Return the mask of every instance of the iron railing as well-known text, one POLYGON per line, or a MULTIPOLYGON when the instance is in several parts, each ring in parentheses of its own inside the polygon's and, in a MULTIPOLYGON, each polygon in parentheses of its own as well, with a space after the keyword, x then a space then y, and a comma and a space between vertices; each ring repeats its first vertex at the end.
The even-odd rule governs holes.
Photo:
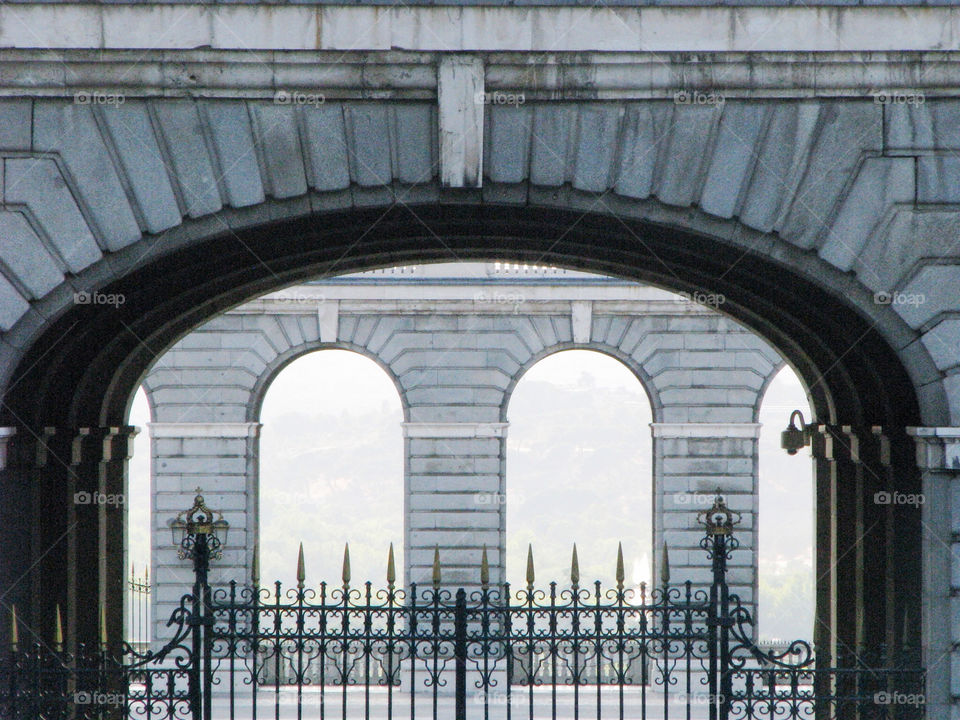
POLYGON ((197 580, 170 620, 175 636, 157 653, 141 653, 127 642, 113 647, 103 637, 98 647, 64 654, 60 633, 51 646, 13 644, 0 660, 0 717, 15 719, 142 718, 152 720, 365 719, 424 718, 461 720, 594 718, 740 720, 913 720, 924 716, 924 673, 916 656, 831 658, 798 640, 779 652, 761 650, 753 641, 752 617, 726 584, 727 562, 737 543, 732 533, 735 517, 720 497, 702 519, 707 532, 701 544, 712 564, 713 580, 706 590, 664 580, 655 590, 624 588, 622 556, 618 559, 616 587, 580 586, 575 555, 568 587, 535 588, 531 555, 525 587, 491 586, 486 562, 482 564, 479 590, 443 588, 438 552, 435 556, 433 584, 396 588, 391 552, 385 589, 350 585, 348 565, 341 585, 307 588, 301 554, 295 588, 230 585, 211 589, 205 571, 216 546, 202 533, 187 538, 197 580))
POLYGON ((126 640, 133 648, 142 653, 149 649, 151 640, 151 596, 152 588, 149 577, 149 566, 145 567, 142 575, 137 575, 135 567, 131 566, 131 573, 127 583, 126 640))

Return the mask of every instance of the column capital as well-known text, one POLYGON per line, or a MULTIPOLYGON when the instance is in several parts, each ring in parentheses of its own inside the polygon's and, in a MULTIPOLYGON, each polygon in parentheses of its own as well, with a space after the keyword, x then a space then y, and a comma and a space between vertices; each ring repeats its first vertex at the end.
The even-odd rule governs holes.
POLYGON ((259 422, 186 423, 153 422, 146 424, 151 438, 252 438, 258 436, 262 426, 259 422))
POLYGON ((501 438, 506 436, 509 423, 503 422, 404 422, 402 425, 404 438, 501 438))
POLYGON ((8 426, 0 426, 0 470, 7 468, 8 448, 10 440, 17 432, 17 428, 8 426))
POLYGON ((914 437, 916 442, 917 464, 921 469, 951 471, 960 474, 960 427, 907 427, 907 434, 914 437))
POLYGON ((653 437, 672 438, 758 438, 762 425, 758 423, 650 423, 653 437))

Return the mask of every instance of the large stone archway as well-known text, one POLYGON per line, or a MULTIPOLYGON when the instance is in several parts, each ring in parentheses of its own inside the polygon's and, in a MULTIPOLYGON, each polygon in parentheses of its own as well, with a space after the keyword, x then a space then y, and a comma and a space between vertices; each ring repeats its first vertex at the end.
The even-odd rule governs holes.
MULTIPOLYGON (((75 608, 76 635, 96 624, 76 601, 94 582, 104 587, 115 579, 100 560, 96 544, 118 531, 105 511, 72 529, 49 519, 83 514, 51 490, 66 483, 71 491, 122 484, 122 453, 104 451, 124 437, 111 423, 123 419, 130 396, 152 359, 150 347, 164 347, 196 322, 240 297, 323 270, 339 257, 345 269, 380 266, 399 261, 447 258, 451 248, 461 257, 501 257, 508 246, 517 258, 599 270, 683 289, 721 291, 727 298, 726 310, 765 335, 798 368, 810 388, 822 434, 818 472, 821 506, 819 530, 832 540, 819 546, 819 592, 830 596, 831 618, 841 647, 887 635, 894 617, 900 626, 920 587, 920 516, 908 507, 881 507, 871 502, 876 482, 908 494, 920 491, 920 478, 905 428, 922 422, 916 389, 890 345, 861 315, 833 293, 756 256, 744 256, 724 241, 628 219, 540 208, 454 203, 370 211, 354 211, 308 218, 243 233, 212 238, 102 288, 128 298, 119 308, 77 307, 54 324, 48 342, 37 342, 25 361, 27 370, 7 400, 11 418, 29 419, 17 433, 29 449, 31 433, 40 430, 52 457, 38 467, 17 451, 7 471, 25 491, 34 492, 45 515, 37 542, 56 546, 57 535, 67 530, 67 551, 39 558, 43 578, 67 577, 63 603, 75 608), (104 429, 73 433, 61 429, 88 423, 104 429), (670 258, 671 277, 657 270, 661 258, 670 258), (855 602, 837 602, 838 594, 855 602)), ((57 594, 46 592, 34 602, 39 622, 57 594)), ((912 616, 912 638, 919 633, 919 618, 912 616)))
MULTIPOLYGON (((541 92, 522 106, 486 106, 478 129, 463 131, 483 166, 454 158, 438 117, 450 108, 436 97, 437 78, 447 72, 463 109, 474 89, 537 83, 507 72, 512 58, 490 59, 486 86, 472 61, 441 71, 430 54, 386 54, 383 62, 414 69, 414 86, 387 99, 370 101, 371 80, 319 108, 280 105, 224 89, 216 99, 131 98, 120 108, 81 105, 53 99, 3 99, 3 221, 19 252, 0 247, 0 319, 4 425, 14 428, 5 475, 4 555, 25 559, 5 566, 2 581, 40 629, 51 622, 53 602, 63 602, 73 638, 94 637, 93 589, 102 602, 121 580, 113 550, 123 519, 104 508, 79 508, 69 501, 76 491, 122 489, 128 430, 124 425, 132 392, 157 355, 203 321, 255 295, 313 276, 412 262, 505 258, 586 269, 679 290, 723 293, 726 312, 767 339, 803 376, 815 408, 821 543, 818 564, 825 626, 843 634, 844 647, 895 635, 906 624, 910 641, 922 634, 941 701, 947 693, 943 657, 948 657, 951 529, 950 448, 960 417, 957 341, 960 265, 951 238, 955 233, 957 100, 933 98, 922 104, 887 105, 854 95, 824 100, 816 87, 768 102, 747 92, 711 107, 673 102, 634 87, 601 95, 576 78, 562 103, 541 92), (872 503, 875 489, 926 494, 923 511, 872 503), (121 305, 77 302, 77 292, 124 298, 121 305), (908 427, 924 438, 919 467, 908 427), (470 174, 471 183, 451 181, 451 166, 470 174), (924 616, 908 611, 922 590, 924 616)), ((888 70, 910 61, 886 57, 888 70)))

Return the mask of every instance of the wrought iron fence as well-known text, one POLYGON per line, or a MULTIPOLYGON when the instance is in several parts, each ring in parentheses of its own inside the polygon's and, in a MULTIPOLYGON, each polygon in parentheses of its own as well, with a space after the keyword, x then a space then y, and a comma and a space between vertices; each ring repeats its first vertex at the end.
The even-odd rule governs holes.
POLYGON ((480 590, 443 588, 439 553, 435 554, 433 584, 397 588, 391 552, 385 589, 352 585, 346 564, 341 585, 307 588, 301 550, 296 587, 209 586, 206 572, 219 547, 210 512, 199 495, 183 543, 184 556, 192 557, 197 581, 169 620, 176 633, 161 651, 141 653, 128 642, 112 647, 103 636, 98 647, 64 654, 60 630, 51 646, 20 647, 16 636, 1 668, 0 718, 141 718, 152 720, 230 720, 266 718, 377 719, 604 718, 744 720, 809 718, 817 720, 910 720, 923 717, 924 674, 917 658, 838 658, 835 662, 798 640, 777 654, 754 645, 751 614, 726 587, 727 561, 737 545, 732 533, 736 517, 719 496, 713 508, 701 514, 706 533, 702 543, 714 575, 708 590, 669 583, 667 576, 654 590, 624 588, 622 554, 618 559, 616 587, 581 586, 575 553, 568 587, 535 588, 531 555, 525 587, 491 586, 486 561, 481 566, 480 590))
POLYGON ((151 607, 150 603, 152 587, 150 583, 149 566, 145 566, 143 574, 138 576, 132 564, 130 577, 127 582, 126 640, 132 647, 142 653, 149 649, 151 638, 151 607))

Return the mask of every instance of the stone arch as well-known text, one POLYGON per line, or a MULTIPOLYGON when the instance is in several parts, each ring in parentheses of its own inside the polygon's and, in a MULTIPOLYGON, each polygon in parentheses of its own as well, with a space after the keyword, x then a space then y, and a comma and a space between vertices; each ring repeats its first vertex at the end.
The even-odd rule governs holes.
MULTIPOLYGON (((767 339, 807 377, 824 442, 842 433, 876 425, 892 429, 893 442, 891 481, 904 491, 917 490, 920 480, 903 429, 914 424, 948 422, 949 409, 941 375, 914 332, 891 308, 874 304, 870 290, 822 260, 769 236, 690 210, 677 210, 649 200, 616 205, 612 214, 589 213, 591 195, 568 191, 521 206, 484 202, 440 202, 323 213, 321 224, 300 205, 295 219, 212 235, 193 225, 196 239, 103 286, 103 292, 122 294, 129 300, 117 309, 74 307, 62 296, 45 298, 54 319, 48 326, 36 316, 10 332, 25 343, 14 390, 7 393, 6 421, 28 427, 108 426, 119 419, 155 348, 165 348, 202 320, 257 293, 325 272, 383 267, 406 261, 436 261, 453 252, 463 258, 502 259, 506 247, 515 259, 588 270, 690 292, 708 290, 725 294, 725 311, 767 339)), ((840 568, 829 595, 856 597, 853 613, 867 612, 867 597, 890 597, 890 590, 857 583, 840 568)), ((919 555, 908 551, 898 554, 897 595, 887 602, 902 603, 919 581, 919 555)), ((906 513, 897 527, 906 549, 920 547, 917 519, 906 513)), ((837 442, 825 451, 823 472, 853 472, 850 458, 837 457, 837 442)), ((858 500, 850 497, 836 511, 849 519, 858 500)), ((842 627, 855 628, 858 623, 844 617, 842 627)), ((56 482, 56 472, 40 483, 56 482)), ((879 586, 892 579, 877 575, 879 586)), ((870 568, 883 564, 874 556, 870 568)))
POLYGON ((513 376, 508 387, 504 392, 504 397, 501 409, 501 421, 506 422, 508 409, 513 392, 526 373, 542 360, 555 354, 571 350, 585 350, 595 352, 612 358, 618 361, 628 369, 634 376, 643 390, 649 402, 654 420, 656 423, 661 405, 655 386, 641 364, 618 347, 592 341, 587 343, 561 343, 541 350, 528 359, 513 376))
POLYGON ((267 367, 264 372, 258 379, 252 390, 251 402, 248 407, 247 422, 259 422, 263 403, 273 381, 289 364, 311 353, 334 349, 346 350, 362 356, 374 362, 389 377, 397 392, 401 405, 405 422, 409 417, 409 405, 402 387, 390 366, 379 356, 365 347, 348 342, 324 342, 316 341, 293 347, 277 356, 267 367))
MULTIPOLYGON (((646 401, 651 421, 655 423, 658 418, 651 399, 657 395, 655 385, 646 385, 643 379, 646 374, 642 366, 633 358, 616 347, 595 341, 579 343, 563 343, 551 346, 538 353, 515 374, 514 381, 505 396, 503 421, 508 419, 506 412, 514 402, 514 392, 528 376, 529 371, 544 361, 572 352, 593 355, 593 362, 604 361, 604 365, 615 363, 627 372, 640 393, 622 386, 619 390, 623 394, 609 401, 613 407, 619 406, 619 412, 624 413, 624 397, 632 401, 635 395, 642 397, 646 401)), ((636 549, 630 546, 639 537, 648 533, 645 542, 649 543, 655 534, 650 515, 634 514, 628 523, 617 523, 605 513, 622 504, 630 507, 631 497, 636 498, 642 494, 647 495, 652 508, 654 493, 652 451, 646 458, 650 471, 644 479, 639 472, 631 472, 629 485, 608 483, 609 478, 607 474, 602 475, 603 482, 596 481, 597 488, 602 488, 602 495, 605 502, 604 512, 594 516, 593 520, 601 520, 605 527, 619 527, 617 540, 622 542, 627 556, 636 549), (638 482, 638 486, 633 485, 634 480, 638 482)), ((571 512, 569 516, 571 535, 564 534, 561 540, 567 544, 552 547, 559 555, 548 556, 548 564, 559 568, 559 575, 545 574, 542 567, 544 542, 538 532, 531 533, 527 530, 527 537, 519 548, 515 544, 513 549, 515 553, 519 550, 526 551, 526 542, 531 539, 536 562, 537 576, 557 581, 558 587, 564 588, 568 581, 568 555, 571 542, 577 544, 584 583, 592 587, 598 577, 586 570, 591 549, 596 553, 596 544, 592 547, 583 543, 583 536, 575 534, 581 531, 580 517, 571 512)), ((505 504, 509 513, 514 498, 536 488, 528 480, 522 489, 518 489, 516 468, 511 466, 511 450, 505 452, 505 504)), ((580 405, 572 426, 577 429, 577 442, 581 441, 580 430, 603 413, 596 405, 580 405), (585 418, 578 411, 583 411, 585 418)), ((518 517, 528 518, 530 512, 543 520, 545 509, 527 499, 520 506, 520 511, 513 514, 514 523, 518 517)), ((518 429, 522 434, 524 426, 530 427, 530 420, 534 418, 534 425, 539 424, 539 414, 527 414, 525 423, 518 423, 515 413, 510 420, 510 436, 516 439, 518 429)), ((525 555, 513 555, 514 568, 511 575, 519 580, 514 586, 521 586, 525 555)), ((629 428, 631 436, 639 436, 649 432, 649 426, 645 423, 625 426, 629 428)), ((614 557, 611 547, 611 555, 603 557, 603 564, 608 572, 612 570, 614 557)), ((538 451, 538 457, 542 457, 542 447, 536 449, 536 445, 526 447, 538 451)), ((546 485, 551 496, 555 493, 552 482, 546 485)), ((575 489, 578 494, 585 489, 578 484, 575 489)), ((508 519, 506 523, 509 535, 512 527, 508 519)), ((592 456, 594 463, 598 460, 600 453, 592 456)), ((564 474, 568 470, 565 465, 559 474, 564 474)), ((544 525, 534 526, 537 531, 542 529, 544 525)), ((513 460, 518 459, 518 455, 513 452, 513 460)), ((600 467, 605 467, 604 461, 600 461, 600 467)), ((589 460, 584 467, 591 467, 589 460)), ((540 412, 539 406, 533 413, 540 412)), ((610 582, 609 576, 604 585, 610 582)), ((529 444, 529 434, 526 439, 529 444)))

